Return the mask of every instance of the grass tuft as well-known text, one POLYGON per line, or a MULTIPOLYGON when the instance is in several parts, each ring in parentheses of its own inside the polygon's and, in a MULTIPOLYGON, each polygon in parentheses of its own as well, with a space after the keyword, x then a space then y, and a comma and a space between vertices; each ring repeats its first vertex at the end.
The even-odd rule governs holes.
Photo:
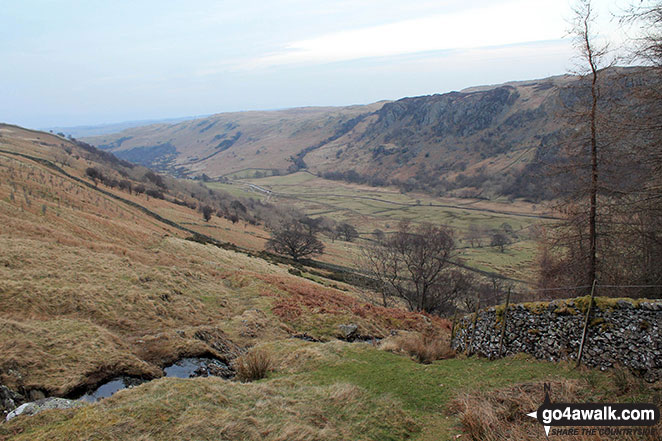
POLYGON ((450 347, 449 342, 437 336, 426 335, 414 332, 403 333, 387 338, 381 345, 382 349, 397 353, 406 353, 420 363, 428 364, 434 361, 455 357, 455 353, 450 347))
POLYGON ((271 355, 263 349, 254 349, 240 357, 235 362, 235 368, 237 373, 237 377, 240 381, 245 382, 255 381, 266 377, 267 373, 272 370, 274 364, 271 355))

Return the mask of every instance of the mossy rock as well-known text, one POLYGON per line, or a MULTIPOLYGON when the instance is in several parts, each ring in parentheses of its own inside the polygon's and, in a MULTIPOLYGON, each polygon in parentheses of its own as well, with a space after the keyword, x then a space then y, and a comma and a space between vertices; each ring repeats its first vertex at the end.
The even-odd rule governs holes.
POLYGON ((599 318, 595 318, 590 322, 590 326, 593 327, 600 325, 605 323, 605 319, 600 317, 599 318))

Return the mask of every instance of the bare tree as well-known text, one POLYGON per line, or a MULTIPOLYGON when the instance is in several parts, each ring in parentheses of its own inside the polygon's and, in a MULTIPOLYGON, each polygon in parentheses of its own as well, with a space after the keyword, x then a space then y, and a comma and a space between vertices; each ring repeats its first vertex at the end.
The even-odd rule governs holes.
POLYGON ((621 17, 621 23, 627 25, 633 25, 637 27, 638 35, 634 36, 631 43, 631 59, 636 59, 644 61, 647 64, 659 67, 662 66, 662 0, 636 0, 631 2, 629 7, 621 17))
MULTIPOLYGON (((598 125, 601 107, 600 88, 604 73, 605 61, 608 51, 607 46, 599 46, 595 43, 594 24, 595 16, 590 0, 577 0, 574 8, 570 31, 577 54, 580 78, 578 82, 570 86, 565 93, 568 97, 567 118, 578 128, 566 138, 566 150, 567 160, 558 166, 559 175, 572 178, 574 182, 564 182, 559 209, 565 216, 565 222, 558 225, 555 235, 548 235, 549 246, 556 251, 545 253, 545 263, 556 269, 541 268, 541 276, 568 277, 570 282, 588 286, 596 279, 598 270, 598 196, 600 181, 599 169, 600 158, 605 156, 602 150, 605 138, 598 125), (557 250, 564 256, 552 265, 553 256, 558 255, 557 250), (571 270, 571 274, 564 270, 571 270)), ((541 281, 541 285, 550 283, 548 279, 541 281)))
POLYGON ((363 248, 362 265, 379 284, 385 305, 388 297, 397 297, 405 301, 410 310, 437 313, 447 310, 450 304, 456 297, 461 289, 461 282, 458 275, 450 271, 450 261, 455 255, 455 243, 452 230, 446 227, 439 227, 425 224, 415 228, 403 221, 397 231, 389 235, 385 235, 383 239, 368 243, 363 248))
POLYGON ((279 254, 287 255, 296 261, 302 258, 323 253, 324 249, 324 245, 299 222, 295 220, 289 220, 276 227, 271 233, 271 237, 266 244, 266 248, 279 254))
POLYGON ((339 237, 348 242, 352 242, 359 236, 358 232, 351 224, 347 223, 342 223, 337 226, 337 232, 339 237))
MULTIPOLYGON (((606 69, 606 48, 595 46, 592 31, 592 12, 589 0, 581 0, 577 9, 574 24, 575 38, 587 74, 568 96, 575 96, 575 106, 569 110, 578 129, 575 136, 568 139, 569 152, 565 165, 566 176, 576 178, 569 184, 573 189, 561 198, 566 221, 544 235, 548 244, 540 260, 542 286, 590 285, 596 279, 605 284, 656 285, 662 283, 662 269, 658 263, 662 257, 662 148, 662 83, 659 64, 635 69, 606 69)), ((661 6, 658 2, 643 2, 658 5, 656 10, 648 9, 636 19, 647 20, 646 45, 642 46, 638 40, 633 53, 641 60, 645 52, 651 65, 655 53, 652 49, 655 35, 662 36, 661 6)), ((639 290, 639 294, 654 298, 662 292, 658 290, 639 290)), ((631 290, 626 293, 635 297, 638 292, 631 290)), ((611 294, 604 289, 601 294, 611 294)), ((622 291, 612 294, 624 295, 622 291)))
POLYGON ((86 170, 86 175, 93 180, 95 186, 97 186, 97 181, 103 179, 103 175, 101 171, 100 171, 95 167, 88 167, 86 170))
POLYGON ((510 240, 507 235, 502 232, 498 231, 493 233, 491 237, 491 243, 490 243, 492 247, 497 247, 502 254, 505 250, 505 246, 509 244, 510 240))
POLYGON ((482 246, 482 239, 484 231, 475 223, 471 223, 468 228, 468 230, 466 238, 469 242, 472 248, 476 246, 482 246))
POLYGON ((310 234, 314 235, 322 231, 323 227, 323 218, 320 217, 316 218, 312 218, 308 216, 305 216, 298 220, 307 230, 310 234))
POLYGON ((607 47, 597 47, 594 43, 593 27, 595 18, 590 0, 579 0, 574 10, 574 20, 572 30, 575 46, 578 51, 588 73, 590 80, 591 103, 588 112, 588 124, 590 133, 589 138, 591 165, 591 178, 589 192, 589 241, 590 245, 589 256, 589 270, 588 279, 591 283, 596 279, 597 265, 597 232, 596 228, 597 220, 598 167, 597 115, 598 109, 599 87, 598 83, 601 66, 601 60, 607 53, 607 47))

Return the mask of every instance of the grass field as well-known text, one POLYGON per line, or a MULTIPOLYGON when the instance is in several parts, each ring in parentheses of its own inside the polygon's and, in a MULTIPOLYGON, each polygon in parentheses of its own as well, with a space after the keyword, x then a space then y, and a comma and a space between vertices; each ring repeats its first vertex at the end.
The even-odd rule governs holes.
POLYGON ((250 168, 248 169, 241 170, 224 175, 222 176, 229 179, 239 179, 254 178, 258 175, 262 174, 262 176, 271 176, 275 171, 271 169, 259 168, 250 168))
MULTIPOLYGON (((539 223, 552 222, 550 213, 542 206, 520 201, 463 199, 434 197, 429 195, 413 193, 405 194, 391 188, 376 188, 326 180, 305 172, 299 172, 289 175, 268 177, 260 179, 239 179, 230 184, 206 183, 210 188, 221 189, 238 196, 251 197, 277 204, 290 205, 311 216, 326 216, 338 221, 346 221, 355 226, 363 239, 370 238, 376 229, 386 232, 394 230, 400 221, 407 220, 414 223, 427 222, 440 225, 448 225, 455 230, 461 257, 468 265, 485 271, 499 273, 518 280, 531 281, 535 279, 535 263, 537 247, 531 228, 539 223), (510 244, 503 253, 490 245, 489 230, 499 229, 507 223, 513 231, 510 244), (480 246, 472 247, 466 239, 468 228, 473 224, 485 230, 480 246), (250 184, 272 191, 272 196, 256 190, 250 184)), ((327 251, 320 259, 351 266, 355 264, 361 239, 357 243, 351 244, 335 241, 325 240, 327 251)))

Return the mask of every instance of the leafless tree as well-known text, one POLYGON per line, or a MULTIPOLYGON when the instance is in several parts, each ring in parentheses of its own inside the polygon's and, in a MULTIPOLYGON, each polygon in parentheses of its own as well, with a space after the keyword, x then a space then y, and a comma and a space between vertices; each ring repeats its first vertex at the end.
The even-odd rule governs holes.
POLYGON ((298 220, 306 229, 311 235, 315 235, 323 230, 323 218, 312 218, 308 216, 305 216, 298 220))
MULTIPOLYGON (((662 129, 662 84, 659 64, 647 67, 606 69, 605 47, 596 48, 592 31, 592 12, 589 0, 578 2, 574 24, 575 40, 587 73, 580 85, 575 87, 574 94, 577 98, 571 113, 578 130, 573 138, 568 139, 569 153, 565 168, 568 177, 574 176, 573 190, 560 199, 566 221, 543 236, 550 248, 543 250, 541 260, 541 285, 545 287, 555 286, 590 285, 596 278, 604 284, 656 285, 662 283, 662 270, 657 262, 662 258, 662 189, 660 184, 662 168, 662 129)), ((661 35, 660 6, 658 2, 643 2, 657 5, 657 16, 650 7, 640 16, 630 15, 628 20, 647 20, 646 45, 642 46, 638 40, 633 52, 641 61, 643 52, 648 55, 647 61, 652 64, 654 35, 661 35)), ((658 296, 658 291, 639 291, 639 295, 658 296)), ((626 295, 634 296, 638 292, 631 290, 626 295)), ((623 290, 611 294, 623 295, 623 290)), ((643 10, 634 7, 630 12, 643 10)))
POLYGON ((598 212, 601 158, 605 156, 603 150, 605 136, 601 130, 601 89, 608 50, 607 46, 597 46, 594 28, 595 15, 590 0, 577 0, 573 9, 570 32, 577 52, 579 80, 568 87, 564 92, 567 102, 564 116, 577 128, 566 138, 566 160, 556 167, 559 175, 572 178, 572 182, 563 181, 558 209, 565 217, 565 222, 559 224, 553 234, 547 235, 548 244, 554 251, 544 252, 544 258, 541 262, 548 266, 541 268, 541 284, 549 284, 552 275, 556 283, 560 277, 572 279, 569 283, 590 284, 596 279, 598 270, 598 212), (572 274, 564 271, 572 269, 572 274))
POLYGON ((212 215, 214 211, 213 208, 208 205, 204 205, 200 209, 203 215, 203 219, 207 222, 210 220, 212 215))
POLYGON ((491 239, 490 245, 493 247, 497 247, 502 254, 505 250, 505 246, 509 244, 510 240, 507 235, 502 232, 498 231, 492 234, 491 239))
POLYGON ((633 0, 620 19, 622 24, 635 26, 637 34, 632 37, 630 52, 631 60, 637 59, 643 61, 647 64, 660 67, 662 64, 662 0, 633 0))
POLYGON ((572 30, 575 46, 578 51, 588 73, 590 80, 591 103, 588 112, 588 117, 591 170, 591 178, 589 190, 589 270, 588 279, 591 283, 596 279, 597 265, 597 205, 598 183, 598 137, 597 128, 599 89, 598 83, 602 60, 607 53, 607 47, 596 47, 594 42, 595 38, 593 28, 595 18, 590 0, 579 0, 574 10, 574 19, 572 30))
POLYGON ((266 248, 279 254, 287 255, 296 261, 302 258, 323 253, 324 249, 324 245, 299 222, 295 220, 290 220, 283 223, 272 230, 271 237, 266 244, 266 248))
POLYGON ((403 221, 396 232, 386 235, 380 240, 365 243, 363 250, 362 268, 366 269, 374 279, 378 281, 384 305, 389 297, 397 297, 405 301, 410 310, 437 313, 445 311, 463 288, 463 284, 459 273, 451 271, 450 262, 455 255, 455 243, 452 230, 446 227, 440 227, 427 224, 416 227, 403 221))
POLYGON ((339 237, 348 242, 354 241, 359 235, 357 230, 350 224, 345 222, 338 225, 337 228, 337 232, 339 237))

